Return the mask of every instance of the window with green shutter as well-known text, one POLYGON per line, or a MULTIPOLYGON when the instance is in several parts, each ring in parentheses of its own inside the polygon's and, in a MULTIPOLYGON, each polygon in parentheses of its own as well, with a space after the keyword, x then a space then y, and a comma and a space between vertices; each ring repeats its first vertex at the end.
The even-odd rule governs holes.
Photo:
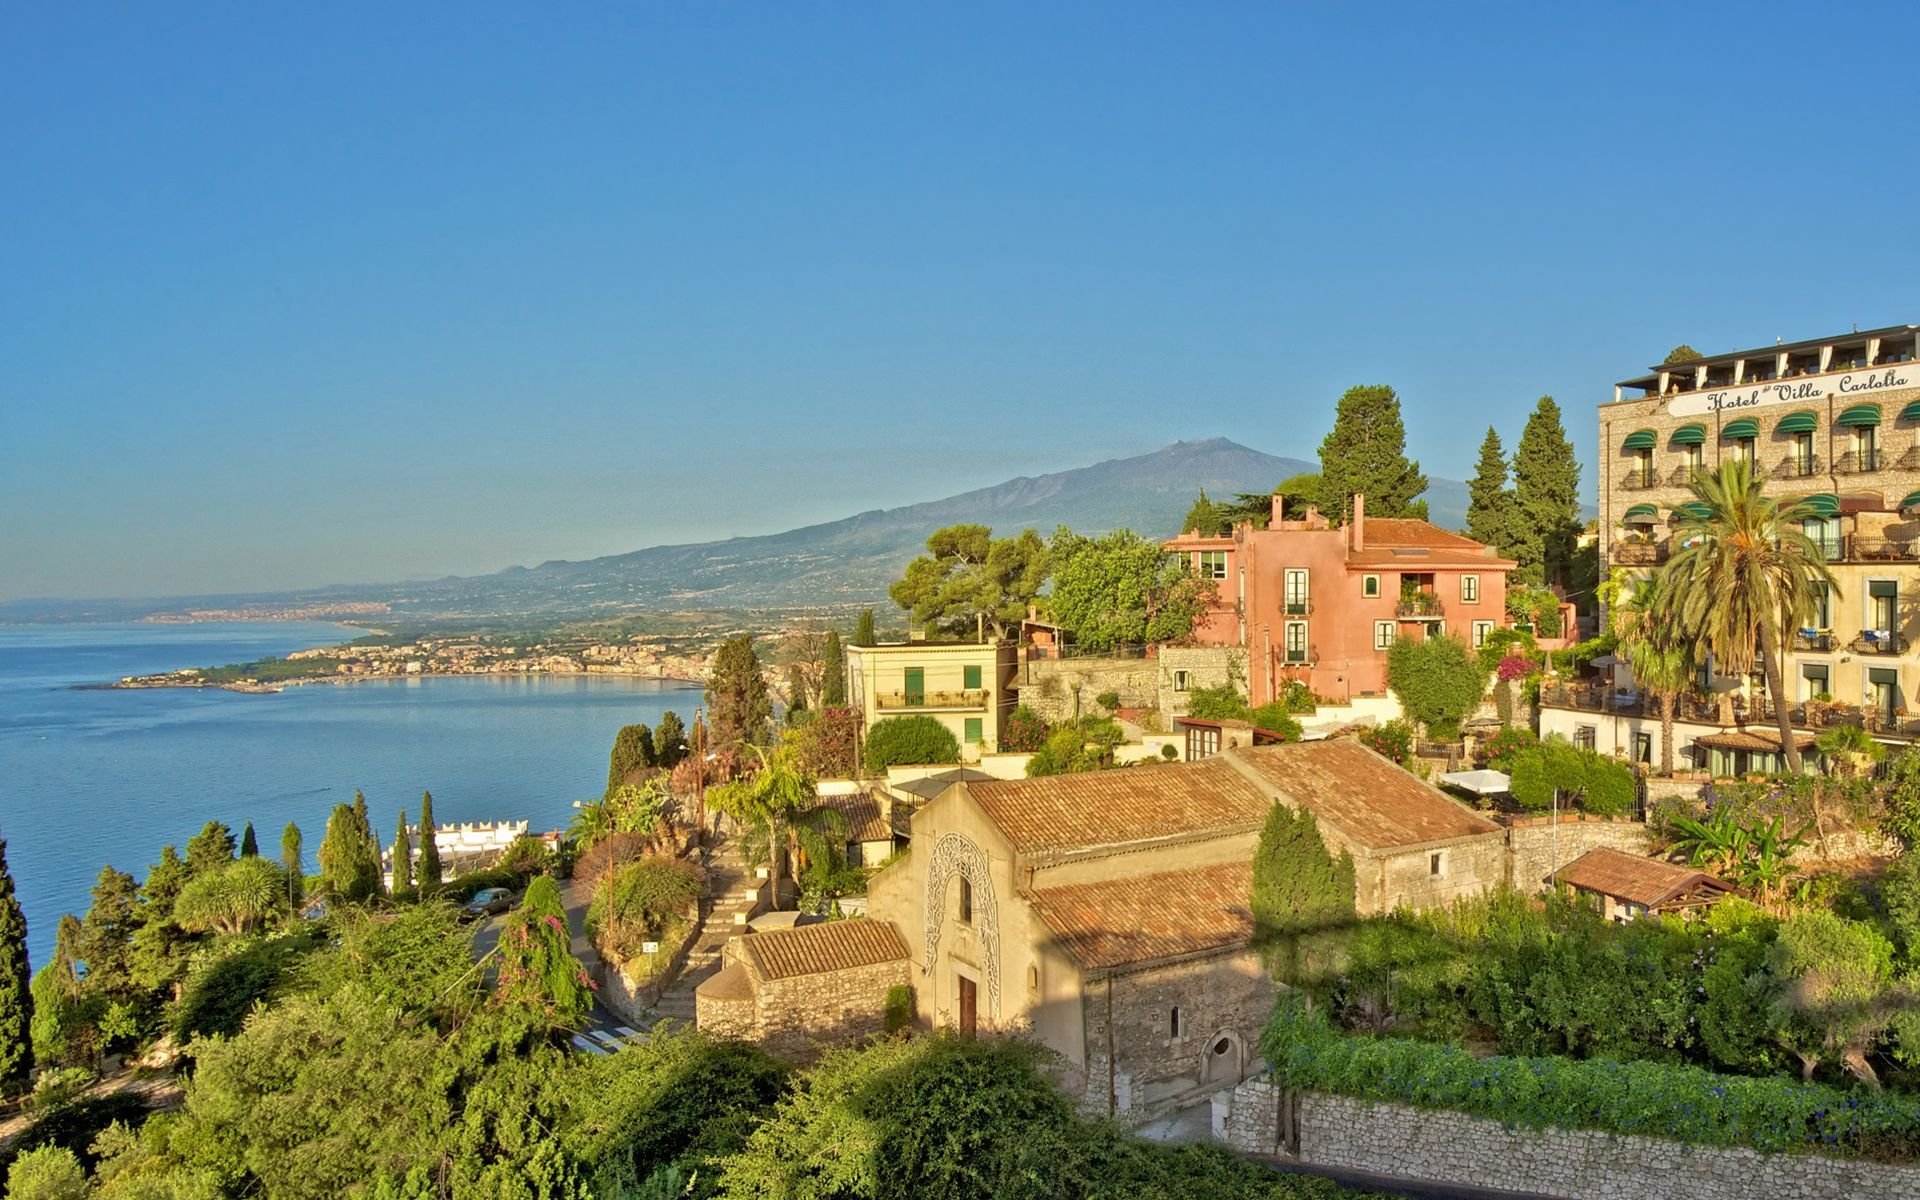
POLYGON ((968 665, 963 667, 963 688, 970 690, 976 690, 982 688, 982 669, 980 665, 968 665))
POLYGON ((904 669, 904 683, 905 703, 912 706, 925 704, 924 669, 917 667, 904 669))
POLYGON ((983 718, 965 718, 964 725, 964 737, 966 742, 970 744, 977 744, 983 742, 983 718))

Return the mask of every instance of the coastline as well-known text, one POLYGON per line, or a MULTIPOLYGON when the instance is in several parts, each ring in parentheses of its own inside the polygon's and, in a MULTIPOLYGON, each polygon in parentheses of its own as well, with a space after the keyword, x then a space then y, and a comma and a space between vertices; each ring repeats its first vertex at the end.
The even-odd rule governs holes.
POLYGON ((626 679, 643 679, 704 688, 707 680, 672 674, 610 669, 561 670, 536 668, 524 670, 455 671, 422 671, 407 673, 318 675, 266 682, 255 680, 214 682, 179 674, 128 677, 118 681, 71 685, 70 691, 187 689, 220 690, 253 695, 276 694, 287 688, 305 685, 347 685, 364 682, 387 682, 432 678, 514 677, 545 676, 559 678, 608 677, 626 679))

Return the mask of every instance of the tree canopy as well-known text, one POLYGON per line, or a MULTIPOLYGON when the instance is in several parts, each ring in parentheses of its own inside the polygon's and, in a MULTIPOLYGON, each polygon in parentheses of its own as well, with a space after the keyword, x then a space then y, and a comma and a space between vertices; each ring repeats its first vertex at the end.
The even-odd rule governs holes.
POLYGON ((1563 427, 1560 410, 1551 396, 1541 396, 1524 429, 1514 459, 1514 503, 1518 532, 1509 551, 1518 564, 1514 575, 1517 582, 1540 584, 1567 583, 1579 528, 1578 503, 1580 468, 1563 427))
POLYGON ((1320 445, 1321 497, 1329 515, 1341 520, 1349 516, 1352 495, 1364 493, 1368 514, 1385 517, 1426 517, 1426 504, 1418 499, 1427 488, 1427 478, 1420 472, 1419 463, 1405 456, 1405 430, 1397 394, 1391 386, 1365 385, 1347 389, 1338 402, 1334 426, 1320 445))
POLYGON ((1496 548, 1501 554, 1512 556, 1522 536, 1518 526, 1515 495, 1509 485, 1509 468, 1497 430, 1490 426, 1483 441, 1475 475, 1468 485, 1470 499, 1467 513, 1466 534, 1475 540, 1496 548))
POLYGON ((1408 715, 1425 726, 1431 738, 1446 742, 1458 737, 1462 722, 1473 713, 1487 692, 1488 674, 1463 640, 1450 634, 1435 634, 1419 640, 1409 638, 1395 639, 1388 653, 1389 683, 1408 715))
POLYGON ((743 633, 727 638, 715 654, 705 695, 708 715, 715 744, 725 745, 737 742, 757 744, 765 741, 771 729, 772 703, 752 635, 743 633))
POLYGON ((29 1032, 32 1022, 32 1001, 24 915, 15 893, 15 885, 6 861, 6 841, 0 837, 0 1092, 7 1092, 26 1080, 32 1068, 32 1055, 29 1032))
POLYGON ((1050 613, 1082 650, 1105 651, 1119 645, 1174 641, 1188 636, 1198 613, 1205 586, 1194 574, 1185 556, 1167 553, 1161 546, 1125 529, 1087 538, 1062 526, 1051 540, 1049 548, 1053 563, 1053 587, 1046 604, 1050 613))
POLYGON ((902 578, 889 587, 889 596, 912 616, 914 622, 954 636, 971 637, 982 627, 995 638, 1004 638, 1022 620, 1046 581, 1050 564, 1046 543, 1030 528, 1016 537, 995 539, 988 525, 956 525, 937 530, 926 541, 928 553, 910 562, 902 578))

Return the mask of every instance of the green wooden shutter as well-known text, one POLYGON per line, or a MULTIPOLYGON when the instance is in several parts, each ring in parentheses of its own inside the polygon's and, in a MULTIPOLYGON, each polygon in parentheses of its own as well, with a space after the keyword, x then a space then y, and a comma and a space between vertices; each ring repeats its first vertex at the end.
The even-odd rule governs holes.
MULTIPOLYGON (((977 744, 983 742, 983 718, 970 717, 964 719, 964 733, 965 741, 970 744, 977 744)), ((974 671, 979 668, 969 668, 974 671)))
POLYGON ((910 705, 919 705, 925 703, 924 668, 915 667, 904 669, 904 691, 906 695, 906 702, 910 705))
POLYGON ((982 668, 978 665, 968 665, 963 667, 963 687, 971 691, 982 688, 982 668))

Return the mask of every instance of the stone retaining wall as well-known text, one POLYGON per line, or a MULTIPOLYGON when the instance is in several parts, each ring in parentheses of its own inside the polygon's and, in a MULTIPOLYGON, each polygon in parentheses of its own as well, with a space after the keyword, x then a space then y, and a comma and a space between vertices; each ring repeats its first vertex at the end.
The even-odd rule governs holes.
POLYGON ((1643 822, 1583 819, 1584 814, 1562 814, 1556 823, 1549 817, 1520 818, 1512 821, 1508 832, 1507 881, 1522 892, 1530 893, 1544 889, 1556 863, 1560 869, 1591 849, 1608 848, 1643 856, 1651 852, 1652 836, 1643 822))
POLYGON ((1310 1165, 1342 1168, 1407 1179, 1543 1194, 1573 1200, 1748 1200, 1752 1197, 1834 1200, 1920 1195, 1920 1167, 1796 1154, 1766 1154, 1742 1148, 1698 1146, 1660 1139, 1581 1130, 1508 1128, 1495 1121, 1445 1110, 1430 1110, 1314 1093, 1300 1093, 1286 1121, 1280 1090, 1258 1077, 1214 1098, 1213 1135, 1237 1150, 1269 1155, 1286 1152, 1282 1132, 1289 1124, 1297 1128, 1297 1160, 1310 1165))

